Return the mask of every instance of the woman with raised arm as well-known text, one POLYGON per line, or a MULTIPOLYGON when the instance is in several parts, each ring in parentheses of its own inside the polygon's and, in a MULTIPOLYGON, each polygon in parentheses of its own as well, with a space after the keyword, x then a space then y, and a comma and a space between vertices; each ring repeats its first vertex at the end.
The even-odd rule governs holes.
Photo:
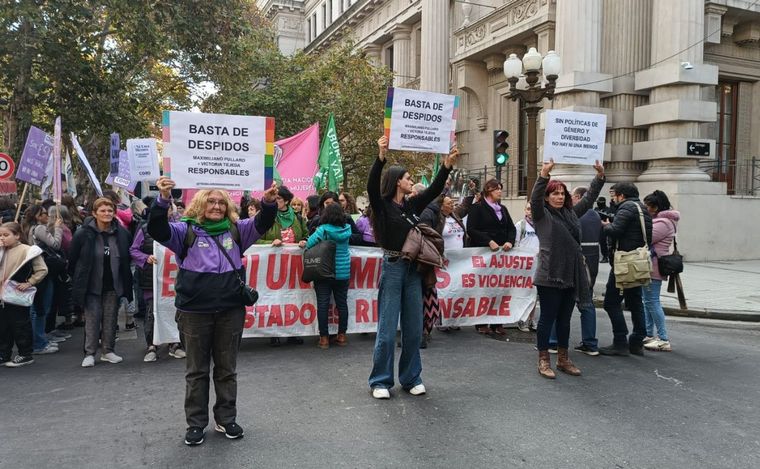
POLYGON ((213 379, 216 397, 214 408, 215 430, 232 439, 241 438, 245 432, 236 422, 237 375, 236 362, 245 319, 245 305, 241 296, 240 279, 246 280, 241 260, 244 251, 272 227, 277 210, 277 188, 275 183, 264 194, 261 211, 253 218, 239 220, 235 206, 226 190, 201 190, 195 194, 180 222, 169 222, 168 213, 174 181, 162 176, 157 182, 160 193, 149 213, 147 231, 154 240, 176 253, 179 269, 175 283, 175 302, 178 327, 185 340, 186 354, 186 381, 185 410, 188 427, 185 439, 187 445, 203 444, 208 415, 210 361, 214 361, 213 379))
POLYGON ((588 272, 581 248, 581 235, 579 218, 591 208, 605 182, 604 167, 598 160, 594 166, 597 173, 584 197, 574 206, 566 185, 559 180, 550 180, 550 173, 554 166, 553 160, 544 163, 532 191, 530 203, 534 227, 539 240, 539 252, 538 265, 534 280, 538 293, 540 305, 540 315, 537 333, 537 347, 539 354, 538 372, 544 377, 551 379, 556 377, 550 363, 549 342, 552 327, 555 322, 558 342, 558 352, 557 369, 573 376, 579 376, 582 372, 569 360, 568 349, 571 315, 576 303, 589 301, 590 290, 588 272))
POLYGON ((375 239, 384 252, 378 297, 378 326, 373 358, 373 367, 369 380, 372 396, 377 399, 390 399, 390 390, 394 385, 394 360, 395 336, 400 317, 402 340, 402 349, 399 365, 399 381, 402 387, 413 395, 424 395, 426 390, 421 377, 422 366, 419 349, 422 335, 423 297, 423 282, 416 262, 405 259, 401 252, 408 233, 417 222, 421 213, 441 193, 459 154, 456 147, 452 148, 441 169, 428 189, 411 198, 406 197, 412 193, 413 182, 409 173, 401 166, 392 166, 380 177, 387 160, 388 138, 384 136, 378 140, 379 154, 370 171, 367 188, 372 212, 372 223, 375 239))

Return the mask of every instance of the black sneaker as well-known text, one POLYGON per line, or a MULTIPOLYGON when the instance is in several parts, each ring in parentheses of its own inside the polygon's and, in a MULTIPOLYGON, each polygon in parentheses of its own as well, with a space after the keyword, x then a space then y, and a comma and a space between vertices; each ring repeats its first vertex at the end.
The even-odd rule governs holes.
POLYGON ((231 439, 235 439, 240 438, 244 436, 244 430, 239 425, 234 422, 226 424, 222 424, 216 423, 215 428, 216 432, 224 433, 227 438, 231 439))
POLYGON ((20 367, 32 364, 34 360, 32 356, 24 356, 18 355, 10 361, 5 363, 5 367, 20 367))
POLYGON ((186 445, 191 446, 199 445, 203 443, 205 438, 205 433, 201 427, 189 427, 186 432, 185 441, 184 441, 186 445))
POLYGON ((549 345, 548 350, 549 353, 552 354, 557 354, 558 352, 557 346, 555 345, 549 345))
POLYGON ((610 356, 628 356, 630 353, 627 346, 621 345, 616 345, 615 344, 605 347, 600 347, 598 350, 601 355, 610 356))
POLYGON ((643 356, 644 354, 644 349, 643 344, 636 345, 630 344, 629 349, 630 354, 638 355, 639 356, 643 356))
POLYGON ((133 322, 125 324, 125 331, 129 331, 137 329, 136 328, 136 324, 133 322))
POLYGON ((597 356, 600 354, 598 350, 584 344, 580 344, 574 348, 574 350, 591 356, 597 356))

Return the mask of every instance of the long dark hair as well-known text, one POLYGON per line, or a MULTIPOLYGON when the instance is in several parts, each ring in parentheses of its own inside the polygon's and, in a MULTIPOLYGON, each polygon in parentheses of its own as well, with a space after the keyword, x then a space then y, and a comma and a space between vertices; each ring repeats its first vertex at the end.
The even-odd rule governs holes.
POLYGON ((328 224, 333 225, 338 227, 342 227, 346 224, 346 220, 345 215, 342 208, 339 204, 331 204, 323 208, 322 213, 319 220, 320 225, 328 224))
MULTIPOLYGON (((393 198, 396 194, 398 181, 402 179, 407 172, 404 167, 397 165, 391 165, 383 175, 380 182, 380 192, 382 199, 389 200, 393 198)), ((382 237, 384 220, 380 219, 374 210, 370 213, 370 220, 376 242, 381 247, 383 243, 382 237)))
POLYGON ((655 190, 654 192, 648 195, 644 198, 644 202, 647 206, 656 207, 656 213, 660 213, 661 211, 670 210, 672 207, 670 202, 667 196, 663 191, 659 190, 655 190))

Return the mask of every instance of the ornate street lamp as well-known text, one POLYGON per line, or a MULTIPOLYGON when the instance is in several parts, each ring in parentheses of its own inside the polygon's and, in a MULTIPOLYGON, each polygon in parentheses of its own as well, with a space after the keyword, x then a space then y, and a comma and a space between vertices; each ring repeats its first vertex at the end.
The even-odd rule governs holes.
POLYGON ((504 63, 503 69, 510 86, 510 98, 514 101, 520 98, 524 104, 523 109, 528 117, 528 133, 527 189, 529 197, 537 176, 537 121, 543 99, 553 100, 556 83, 561 66, 560 58, 555 51, 549 51, 544 57, 532 46, 522 59, 511 53, 504 63), (543 87, 541 84, 541 72, 547 83, 543 87), (523 80, 527 85, 523 85, 523 80))

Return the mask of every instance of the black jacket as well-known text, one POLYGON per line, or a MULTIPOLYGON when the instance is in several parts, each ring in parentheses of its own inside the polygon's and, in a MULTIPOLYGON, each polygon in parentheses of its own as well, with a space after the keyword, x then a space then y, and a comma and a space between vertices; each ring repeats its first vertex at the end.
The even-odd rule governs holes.
POLYGON ((493 210, 483 198, 476 204, 472 205, 467 220, 467 233, 470 239, 470 247, 488 247, 491 240, 502 246, 508 242, 514 245, 516 237, 516 229, 514 224, 506 207, 501 204, 502 218, 503 219, 499 220, 493 210))
MULTIPOLYGON (((91 270, 95 261, 96 238, 99 234, 93 220, 92 223, 85 223, 77 231, 73 237, 69 253, 69 270, 72 280, 72 298, 75 304, 84 307, 89 284, 91 270)), ((133 280, 130 266, 131 260, 129 249, 132 243, 132 238, 128 231, 120 225, 114 217, 112 224, 116 231, 119 260, 119 278, 124 297, 129 301, 133 301, 133 280)))
POLYGON ((611 262, 614 250, 630 251, 645 245, 642 233, 639 212, 636 207, 637 205, 641 208, 644 218, 645 229, 647 238, 646 244, 651 245, 652 235, 652 219, 645 206, 640 202, 638 198, 629 198, 618 206, 612 223, 604 227, 604 234, 612 240, 609 244, 611 248, 609 257, 611 262))

